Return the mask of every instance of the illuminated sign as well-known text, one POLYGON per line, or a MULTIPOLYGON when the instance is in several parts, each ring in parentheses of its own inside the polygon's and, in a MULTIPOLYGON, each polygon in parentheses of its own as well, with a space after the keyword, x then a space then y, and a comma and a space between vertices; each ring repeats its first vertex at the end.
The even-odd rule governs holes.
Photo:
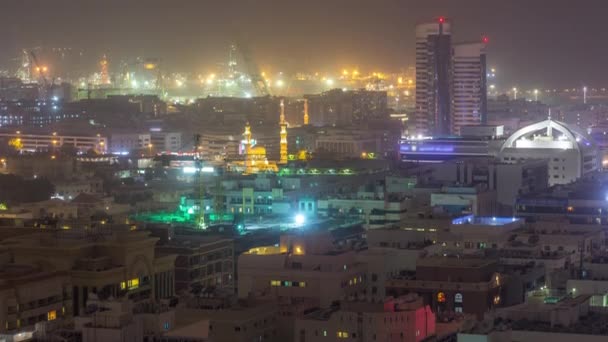
POLYGON ((463 301, 463 295, 460 293, 456 293, 454 297, 454 302, 457 303, 462 303, 463 301))
POLYGON ((441 303, 445 303, 446 299, 445 293, 443 292, 439 292, 437 295, 437 302, 441 303))
POLYGON ((401 145, 399 149, 403 152, 435 152, 439 153, 444 152, 454 152, 454 146, 450 145, 401 145))

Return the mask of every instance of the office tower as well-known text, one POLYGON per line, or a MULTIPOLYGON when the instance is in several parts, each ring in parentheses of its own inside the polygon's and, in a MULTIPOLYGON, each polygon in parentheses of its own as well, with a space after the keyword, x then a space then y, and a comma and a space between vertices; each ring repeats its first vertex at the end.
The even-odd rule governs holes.
POLYGON ((485 50, 487 40, 484 38, 483 42, 475 43, 471 43, 455 44, 453 50, 453 81, 452 92, 453 96, 452 119, 452 134, 460 134, 461 127, 465 126, 486 124, 487 116, 487 98, 486 75, 486 55, 485 50))
POLYGON ((416 30, 416 127, 416 134, 433 135, 449 135, 451 130, 451 75, 452 51, 450 25, 445 18, 439 17, 436 22, 417 25, 416 30))

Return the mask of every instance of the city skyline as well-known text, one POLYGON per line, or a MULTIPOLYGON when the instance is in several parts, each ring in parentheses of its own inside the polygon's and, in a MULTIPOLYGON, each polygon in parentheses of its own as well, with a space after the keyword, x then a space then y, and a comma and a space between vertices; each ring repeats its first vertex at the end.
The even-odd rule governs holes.
POLYGON ((538 88, 592 86, 601 87, 605 85, 600 56, 607 52, 605 47, 594 42, 603 40, 601 25, 602 2, 595 0, 582 1, 586 6, 569 7, 567 1, 494 1, 466 0, 455 3, 448 1, 309 1, 305 3, 216 1, 196 2, 131 1, 127 4, 116 1, 100 2, 59 0, 51 2, 31 1, 7 1, 3 3, 0 17, 6 28, 2 35, 6 46, 0 54, 0 66, 11 65, 21 49, 39 46, 52 47, 69 47, 86 50, 93 66, 104 52, 114 59, 132 58, 139 56, 161 57, 172 71, 206 72, 225 59, 229 44, 237 37, 244 37, 262 67, 269 67, 287 72, 314 71, 328 72, 348 67, 366 70, 394 71, 414 65, 414 25, 442 16, 448 17, 454 26, 454 42, 469 41, 486 34, 490 39, 488 50, 488 66, 498 67, 500 82, 506 86, 538 88), (23 20, 19 13, 28 13, 28 20, 23 20))

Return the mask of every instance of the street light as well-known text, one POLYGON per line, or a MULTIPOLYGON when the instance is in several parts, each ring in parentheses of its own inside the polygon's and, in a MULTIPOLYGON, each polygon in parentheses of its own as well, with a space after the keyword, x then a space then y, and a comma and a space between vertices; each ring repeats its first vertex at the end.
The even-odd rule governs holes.
POLYGON ((535 100, 537 103, 538 99, 538 93, 539 93, 538 89, 534 89, 535 100))
POLYGON ((518 90, 515 86, 512 90, 514 94, 514 100, 517 100, 517 92, 518 90))
POLYGON ((148 146, 149 150, 149 154, 152 155, 152 152, 153 144, 149 143, 148 146))

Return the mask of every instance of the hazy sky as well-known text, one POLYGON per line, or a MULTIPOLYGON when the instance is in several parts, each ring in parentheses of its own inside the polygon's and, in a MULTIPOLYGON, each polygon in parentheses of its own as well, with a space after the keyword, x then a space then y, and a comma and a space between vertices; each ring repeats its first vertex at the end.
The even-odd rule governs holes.
POLYGON ((477 40, 485 33, 490 37, 489 58, 491 65, 498 68, 501 84, 534 87, 591 85, 608 87, 608 69, 605 65, 608 55, 607 0, 299 0, 98 0, 0 0, 0 63, 8 63, 21 48, 37 46, 54 47, 67 46, 86 49, 92 56, 106 52, 112 59, 143 55, 163 58, 167 66, 174 70, 205 72, 226 58, 228 43, 237 35, 246 36, 260 66, 272 65, 274 70, 330 71, 356 66, 364 70, 393 70, 413 64, 414 24, 442 15, 452 19, 454 40, 477 40))

